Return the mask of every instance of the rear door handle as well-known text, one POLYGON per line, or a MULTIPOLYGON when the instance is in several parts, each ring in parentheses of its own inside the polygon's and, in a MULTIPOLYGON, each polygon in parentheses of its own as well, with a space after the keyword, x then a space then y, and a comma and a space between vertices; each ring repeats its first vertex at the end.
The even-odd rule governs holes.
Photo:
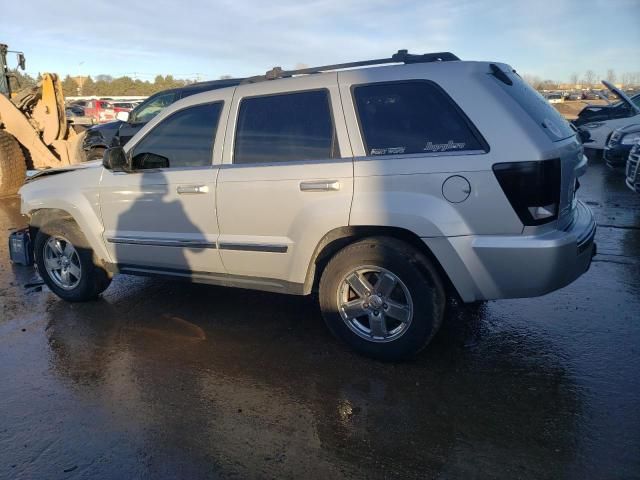
POLYGON ((204 194, 209 192, 209 189, 207 185, 182 185, 177 187, 177 193, 182 195, 183 194, 204 194))
POLYGON ((317 191, 340 191, 340 182, 336 180, 323 180, 321 181, 306 181, 300 183, 300 191, 317 191))

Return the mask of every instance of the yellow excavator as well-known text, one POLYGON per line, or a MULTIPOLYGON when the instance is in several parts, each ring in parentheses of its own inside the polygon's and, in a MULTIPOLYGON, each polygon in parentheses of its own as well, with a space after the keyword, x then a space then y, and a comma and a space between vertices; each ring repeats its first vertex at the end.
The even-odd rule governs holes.
POLYGON ((21 52, 11 52, 6 45, 0 43, 0 197, 15 194, 24 182, 27 169, 42 169, 58 167, 78 163, 84 159, 80 143, 83 135, 77 133, 67 121, 65 111, 65 105, 60 80, 56 74, 44 73, 41 80, 36 87, 24 89, 17 92, 12 92, 10 79, 12 75, 7 64, 7 53, 15 53, 17 57, 17 67, 25 70, 25 55, 21 52))

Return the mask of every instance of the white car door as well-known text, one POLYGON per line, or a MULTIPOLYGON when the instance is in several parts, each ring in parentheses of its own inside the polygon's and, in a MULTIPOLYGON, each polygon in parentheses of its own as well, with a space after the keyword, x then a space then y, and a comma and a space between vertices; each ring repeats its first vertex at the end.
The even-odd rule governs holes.
POLYGON ((222 148, 222 133, 224 129, 218 121, 228 113, 228 104, 220 99, 204 103, 171 107, 171 111, 161 115, 127 145, 132 164, 131 172, 115 172, 105 169, 100 186, 100 203, 104 228, 104 241, 113 260, 121 271, 147 271, 188 276, 224 271, 217 247, 218 230, 216 217, 215 188, 218 166, 213 165, 214 151, 220 156, 222 148), (213 142, 220 137, 219 144, 213 142))
POLYGON ((265 289, 298 291, 304 282, 309 262, 318 243, 326 233, 335 228, 348 225, 353 189, 353 173, 352 156, 341 107, 336 73, 313 77, 295 78, 274 82, 266 81, 239 87, 234 97, 226 136, 224 156, 217 187, 218 220, 220 229, 219 246, 223 264, 229 274, 252 278, 265 289))

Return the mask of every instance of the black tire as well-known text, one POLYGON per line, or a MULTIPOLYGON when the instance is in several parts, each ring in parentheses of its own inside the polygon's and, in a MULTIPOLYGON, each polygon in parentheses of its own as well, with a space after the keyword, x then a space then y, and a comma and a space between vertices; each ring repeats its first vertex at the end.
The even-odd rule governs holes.
POLYGON ((19 188, 23 185, 26 175, 26 161, 22 150, 18 141, 10 134, 0 128, 0 196, 4 196, 16 194, 19 188))
MULTIPOLYGON (((427 345, 441 326, 444 316, 446 297, 444 286, 436 269, 428 258, 410 245, 397 239, 386 237, 373 237, 358 241, 342 249, 330 260, 321 277, 319 292, 320 305, 325 322, 334 335, 348 344, 358 352, 367 356, 386 361, 396 361, 413 357, 427 345), (401 292, 403 299, 408 290, 413 311, 408 327, 396 338, 388 341, 378 341, 363 338, 343 319, 339 310, 338 303, 343 283, 347 275, 360 268, 368 268, 367 266, 379 267, 395 275, 401 282, 402 287, 393 287, 395 294, 399 294, 397 288, 402 288, 401 292)), ((372 279, 379 275, 374 272, 372 279)))
POLYGON ((60 220, 53 220, 38 228, 34 244, 35 262, 41 277, 47 286, 59 297, 70 302, 82 302, 96 299, 111 284, 111 277, 99 263, 87 241, 74 220, 62 219, 60 220), (76 251, 81 273, 76 286, 70 289, 66 289, 59 286, 49 272, 45 264, 45 247, 51 237, 56 238, 60 237, 69 241, 76 251))
POLYGON ((89 161, 102 160, 104 156, 105 148, 97 147, 86 152, 86 161, 89 161))

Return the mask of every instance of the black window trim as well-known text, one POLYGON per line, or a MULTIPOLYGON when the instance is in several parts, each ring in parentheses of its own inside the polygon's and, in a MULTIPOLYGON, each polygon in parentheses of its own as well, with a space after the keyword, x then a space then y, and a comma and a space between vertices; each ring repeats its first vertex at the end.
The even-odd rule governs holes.
POLYGON ((220 112, 213 139, 213 142, 211 150, 211 163, 207 165, 199 166, 167 167, 169 168, 138 169, 133 170, 129 173, 154 172, 166 172, 186 170, 205 169, 214 167, 214 160, 213 156, 215 151, 215 145, 218 140, 218 136, 217 134, 223 114, 225 100, 217 100, 215 101, 205 102, 196 104, 188 105, 173 112, 166 117, 159 121, 134 145, 131 148, 127 153, 132 166, 133 155, 139 144, 161 124, 175 115, 190 108, 203 106, 220 104, 221 106, 220 112))
POLYGON ((431 157, 486 154, 490 152, 490 146, 484 137, 462 109, 440 85, 433 80, 423 79, 403 79, 399 80, 376 81, 363 83, 353 84, 350 87, 351 98, 357 121, 359 134, 365 151, 364 157, 378 159, 386 158, 409 157, 422 157, 426 156, 431 157), (370 155, 370 150, 365 137, 355 94, 355 90, 360 87, 386 85, 409 84, 412 83, 425 83, 434 87, 442 93, 445 99, 460 116, 483 149, 479 150, 463 150, 452 152, 417 152, 405 154, 396 154, 370 155))
MULTIPOLYGON (((285 90, 278 92, 240 96, 237 104, 237 108, 235 114, 235 119, 233 135, 233 147, 231 153, 231 161, 228 167, 260 167, 264 166, 289 165, 305 163, 312 163, 336 161, 343 160, 339 142, 332 104, 332 98, 330 89, 326 87, 320 87, 318 88, 311 88, 299 90, 285 90), (235 160, 239 115, 242 103, 248 99, 304 93, 319 92, 323 91, 327 93, 327 99, 334 137, 336 145, 332 150, 337 149, 338 157, 329 157, 325 159, 302 159, 294 161, 281 162, 277 161, 272 162, 244 163, 236 164, 235 160)), ((347 159, 351 162, 351 156, 347 159)))

